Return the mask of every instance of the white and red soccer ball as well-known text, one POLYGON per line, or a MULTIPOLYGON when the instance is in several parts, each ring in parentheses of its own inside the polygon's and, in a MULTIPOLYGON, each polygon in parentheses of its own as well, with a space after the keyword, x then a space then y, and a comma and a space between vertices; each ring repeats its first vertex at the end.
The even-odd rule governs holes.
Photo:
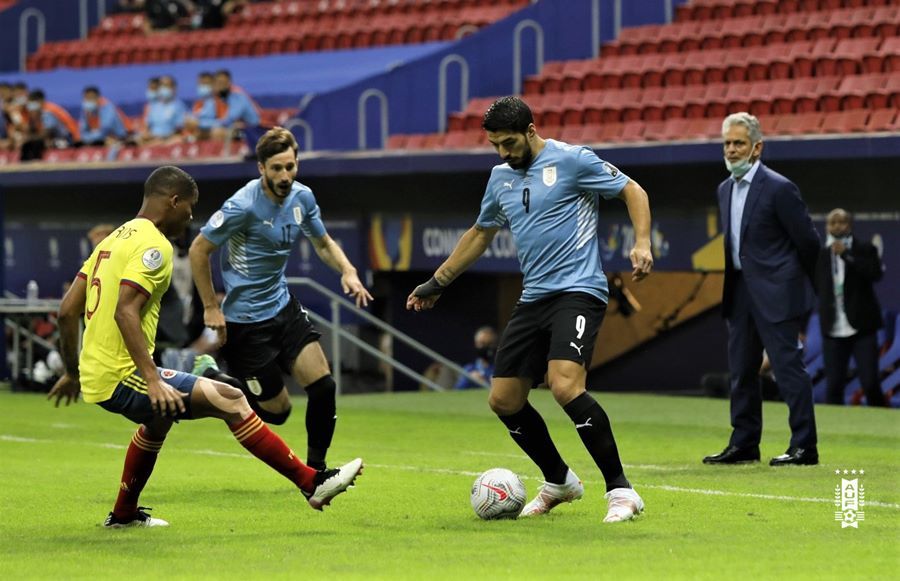
POLYGON ((480 475, 473 484, 471 492, 471 503, 476 515, 485 520, 502 519, 514 519, 518 517, 526 501, 526 489, 520 478, 510 470, 502 468, 493 468, 480 475))

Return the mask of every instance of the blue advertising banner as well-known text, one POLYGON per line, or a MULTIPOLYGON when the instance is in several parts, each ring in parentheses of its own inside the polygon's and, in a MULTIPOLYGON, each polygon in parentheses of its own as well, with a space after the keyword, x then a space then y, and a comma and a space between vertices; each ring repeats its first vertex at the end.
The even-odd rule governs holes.
MULTIPOLYGON (((461 235, 473 225, 475 219, 451 216, 397 216, 377 215, 372 218, 370 237, 371 263, 373 270, 433 270, 449 256, 461 235)), ((654 222, 652 233, 653 249, 657 268, 665 270, 692 270, 695 253, 709 243, 716 233, 714 227, 709 231, 709 217, 701 215, 665 217, 654 222)), ((634 243, 634 230, 626 213, 601 215, 599 247, 605 270, 612 271, 631 270, 628 254, 634 243)), ((520 272, 515 243, 509 230, 501 229, 482 258, 473 265, 471 270, 482 272, 520 272)))
MULTIPOLYGON (((378 271, 434 270, 450 255, 459 238, 474 223, 474 217, 376 214, 371 219, 369 237, 369 256, 371 269, 378 271)), ((656 271, 720 271, 724 269, 724 246, 719 227, 717 209, 710 207, 707 211, 681 215, 656 215, 653 222, 652 243, 656 271)), ((858 237, 871 241, 881 250, 885 267, 884 279, 875 286, 883 305, 892 309, 900 306, 900 213, 871 213, 856 215, 854 230, 858 237)), ((598 232, 600 252, 604 270, 610 272, 632 270, 628 254, 634 243, 634 231, 626 213, 601 213, 598 232)), ((520 272, 514 241, 509 229, 502 229, 497 235, 488 250, 469 270, 480 272, 515 273, 520 272)), ((824 214, 813 214, 813 219, 824 241, 824 214)))
MULTIPOLYGON (((28 281, 35 280, 38 284, 41 298, 60 298, 64 284, 71 281, 91 251, 91 247, 85 233, 95 224, 82 223, 47 223, 27 224, 16 222, 6 222, 4 236, 5 290, 24 298, 28 281)), ((322 262, 307 239, 303 238, 289 259, 286 269, 287 276, 309 277, 337 292, 341 292, 339 275, 322 262)), ((340 245, 351 262, 359 268, 362 277, 367 263, 364 257, 364 240, 358 220, 326 220, 325 225, 330 235, 340 245)), ((316 310, 327 309, 327 304, 295 288, 295 294, 306 304, 316 310)), ((217 253, 212 260, 214 277, 218 282, 219 261, 217 253)))

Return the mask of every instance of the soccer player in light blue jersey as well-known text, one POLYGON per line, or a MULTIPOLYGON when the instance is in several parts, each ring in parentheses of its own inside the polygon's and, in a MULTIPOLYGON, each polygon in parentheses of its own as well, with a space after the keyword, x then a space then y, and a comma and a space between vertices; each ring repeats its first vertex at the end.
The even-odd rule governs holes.
MULTIPOLYGON (((250 182, 226 201, 219 211, 215 212, 193 242, 189 253, 195 283, 204 306, 204 323, 218 333, 230 375, 235 376, 257 414, 267 423, 284 424, 291 410, 291 402, 281 374, 290 374, 307 393, 306 427, 308 434, 308 465, 324 471, 326 452, 331 443, 336 423, 335 383, 318 340, 321 336, 310 321, 306 312, 288 290, 285 274, 286 260, 301 233, 309 238, 321 260, 340 274, 344 292, 355 299, 357 306, 364 308, 372 298, 358 277, 357 271, 337 244, 327 233, 312 190, 296 181, 298 145, 290 131, 276 126, 259 140, 256 150, 261 177, 250 182), (224 245, 221 257, 222 273, 226 294, 223 306, 219 306, 213 286, 209 261, 212 252, 224 245)), ((217 369, 211 369, 211 377, 227 382, 227 377, 218 377, 217 369)))
POLYGON ((591 149, 539 137, 528 105, 517 97, 504 97, 494 102, 484 115, 483 128, 504 163, 493 168, 475 225, 462 236, 453 252, 429 281, 415 288, 407 300, 407 308, 419 311, 432 308, 447 286, 483 254, 499 229, 508 223, 515 241, 524 278, 524 290, 500 341, 491 385, 490 406, 506 426, 514 440, 541 470, 545 481, 537 496, 522 510, 522 516, 543 515, 561 503, 581 499, 584 489, 580 480, 561 458, 539 413, 528 403, 529 390, 546 376, 554 398, 572 420, 584 444, 605 478, 608 510, 604 523, 629 520, 641 512, 645 504, 626 479, 607 414, 586 390, 586 374, 608 300, 608 286, 600 261, 597 232, 599 198, 624 200, 635 230, 635 245, 630 254, 633 280, 640 281, 649 274, 653 264, 650 239, 651 219, 647 194, 638 184, 612 165, 598 158, 591 149))

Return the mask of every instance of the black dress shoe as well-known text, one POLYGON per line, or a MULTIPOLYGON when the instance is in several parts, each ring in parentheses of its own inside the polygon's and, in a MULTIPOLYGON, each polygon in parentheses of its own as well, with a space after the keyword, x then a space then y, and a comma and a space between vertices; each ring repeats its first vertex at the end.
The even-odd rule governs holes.
POLYGON ((708 456, 703 459, 703 464, 733 464, 753 462, 758 462, 760 459, 760 452, 758 446, 743 448, 729 445, 720 453, 714 455, 708 456))
POLYGON ((770 460, 770 466, 793 465, 816 465, 819 461, 817 450, 815 447, 811 448, 800 448, 790 447, 785 453, 770 460))

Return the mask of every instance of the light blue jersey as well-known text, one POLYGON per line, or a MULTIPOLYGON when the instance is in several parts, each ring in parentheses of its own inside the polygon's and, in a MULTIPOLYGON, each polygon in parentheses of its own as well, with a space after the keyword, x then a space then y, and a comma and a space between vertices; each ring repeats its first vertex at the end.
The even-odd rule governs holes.
POLYGON ((222 246, 221 265, 226 294, 223 311, 227 321, 240 323, 259 322, 273 318, 290 301, 285 275, 286 261, 301 231, 307 237, 321 238, 327 234, 320 216, 320 211, 312 191, 304 185, 294 182, 290 193, 280 206, 270 200, 263 191, 261 179, 251 181, 226 201, 201 230, 204 237, 217 246, 222 246))
POLYGON ((591 149, 548 139, 527 170, 514 170, 507 163, 494 167, 485 192, 477 225, 488 228, 501 227, 508 222, 516 244, 518 257, 525 278, 521 302, 531 302, 552 294, 564 291, 589 293, 606 302, 608 298, 608 284, 601 264, 597 237, 598 195, 607 199, 617 197, 630 179, 612 165, 598 158, 591 149))

